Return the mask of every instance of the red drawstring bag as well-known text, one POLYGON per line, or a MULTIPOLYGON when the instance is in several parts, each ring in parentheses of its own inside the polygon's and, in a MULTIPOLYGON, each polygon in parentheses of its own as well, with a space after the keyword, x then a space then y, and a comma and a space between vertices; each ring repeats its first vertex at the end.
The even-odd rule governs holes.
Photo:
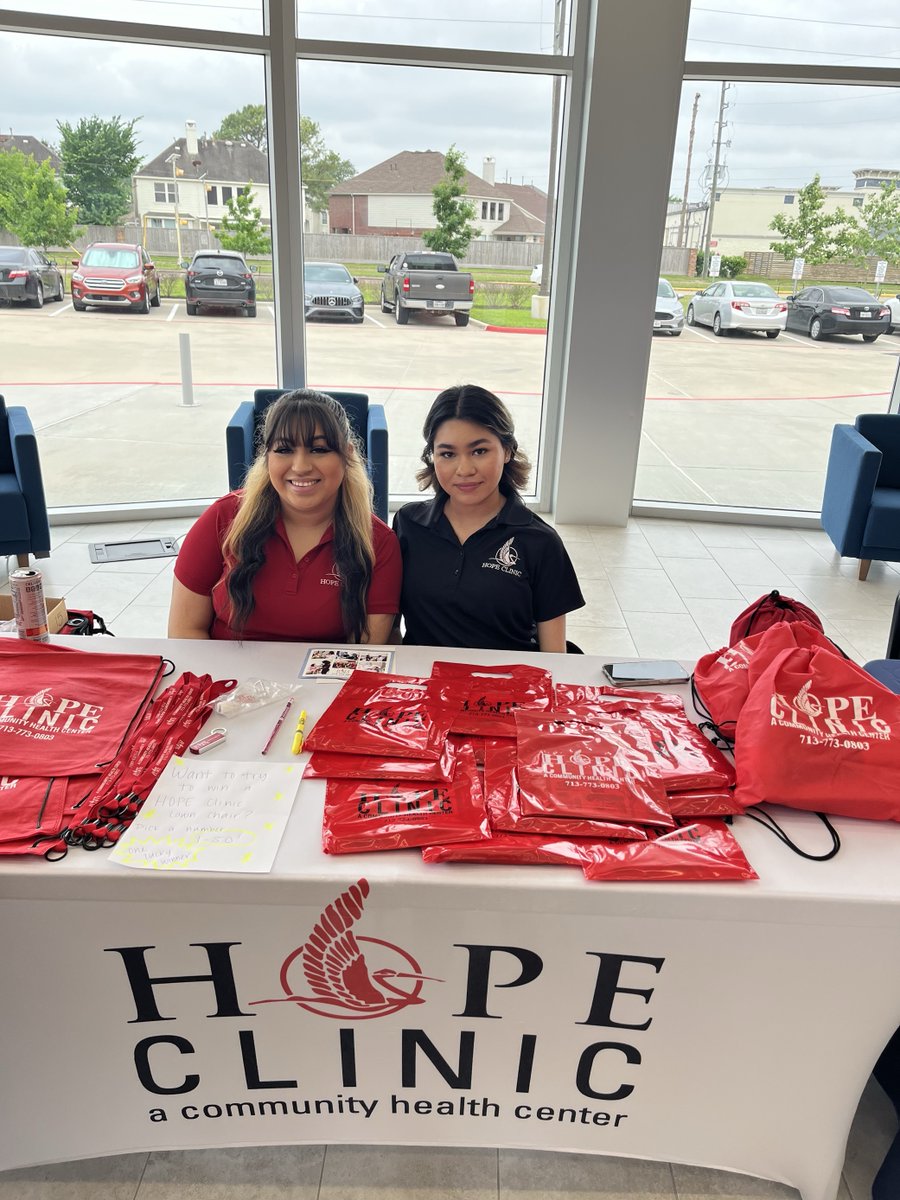
POLYGON ((517 770, 520 806, 523 814, 543 816, 556 815, 641 823, 670 829, 675 822, 665 806, 665 789, 657 780, 637 772, 628 753, 628 745, 618 729, 609 722, 603 729, 571 719, 555 719, 551 716, 519 710, 516 714, 517 742, 517 770))
POLYGON ((415 780, 429 782, 448 782, 453 778, 457 755, 450 740, 445 745, 440 760, 436 762, 423 759, 382 758, 372 755, 316 751, 312 753, 303 773, 303 778, 336 778, 374 780, 415 780))
POLYGON ((468 842, 425 847, 421 853, 425 863, 460 862, 495 864, 544 864, 583 867, 585 860, 585 851, 580 843, 546 835, 500 834, 494 833, 491 838, 475 842, 468 842))
POLYGON ((725 647, 704 656, 697 662, 692 679, 696 707, 709 717, 718 732, 729 741, 734 740, 737 721, 749 689, 748 668, 752 659, 759 665, 766 665, 785 649, 800 646, 810 648, 816 645, 835 653, 834 645, 810 625, 799 622, 789 623, 784 622, 753 635, 731 647, 725 647))
POLYGON ((453 716, 459 705, 460 689, 443 681, 355 670, 345 682, 339 693, 316 723, 305 744, 308 750, 375 755, 380 757, 426 759, 436 763, 441 760, 453 716))
POLYGON ((583 871, 587 880, 620 882, 633 881, 691 882, 698 881, 738 881, 758 878, 736 839, 723 822, 715 819, 690 823, 647 842, 614 843, 587 848, 583 871))
POLYGON ((432 677, 455 682, 462 691, 463 700, 453 719, 451 732, 489 737, 513 737, 515 732, 514 713, 519 708, 545 710, 551 706, 553 690, 552 675, 544 669, 526 665, 488 666, 441 661, 435 661, 432 668, 432 677))
POLYGON ((805 810, 866 819, 900 821, 900 699, 854 663, 818 646, 812 650, 797 648, 784 651, 761 672, 751 671, 751 688, 740 715, 736 733, 737 799, 746 806, 767 802, 805 810))
POLYGON ((323 822, 322 845, 325 853, 336 854, 389 850, 440 843, 476 840, 490 835, 482 790, 471 750, 464 748, 460 753, 454 779, 449 783, 437 783, 337 780, 327 780, 323 822))
POLYGON ((49 830, 54 833, 60 829, 66 806, 67 780, 63 778, 32 776, 1 776, 0 781, 0 854, 21 853, 19 843, 29 843, 49 830))
POLYGON ((129 733, 140 720, 163 674, 163 659, 159 655, 99 654, 17 640, 0 639, 0 762, 6 775, 64 776, 95 771, 114 758, 129 733))
POLYGON ((732 624, 728 645, 732 646, 750 636, 764 631, 779 623, 806 623, 821 633, 823 629, 822 623, 816 613, 806 605, 789 597, 782 596, 776 589, 761 597, 742 611, 732 624))
POLYGON ((549 835, 553 837, 580 837, 634 839, 646 840, 648 834, 640 825, 557 815, 538 816, 522 814, 519 802, 519 792, 516 772, 517 750, 515 741, 508 739, 488 739, 485 746, 484 781, 485 801, 493 835, 501 832, 519 835, 549 835))

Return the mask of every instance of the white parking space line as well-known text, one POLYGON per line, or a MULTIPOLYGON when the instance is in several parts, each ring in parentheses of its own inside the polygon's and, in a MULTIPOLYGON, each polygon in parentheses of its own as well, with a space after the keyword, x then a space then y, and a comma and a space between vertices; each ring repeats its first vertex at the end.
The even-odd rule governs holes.
POLYGON ((641 438, 649 443, 671 467, 694 487, 706 497, 710 504, 716 504, 715 498, 708 492, 687 472, 676 463, 673 460, 657 442, 644 431, 642 431, 641 438))
POLYGON ((687 331, 701 337, 701 339, 709 341, 718 341, 714 337, 703 332, 695 326, 686 326, 685 327, 687 331))
POLYGON ((803 346, 805 349, 810 350, 814 348, 809 339, 803 339, 785 331, 782 335, 785 339, 789 340, 803 346))
POLYGON ((274 321, 275 316, 275 312, 274 305, 266 305, 267 310, 271 315, 274 321))
POLYGON ((385 324, 373 317, 369 313, 365 313, 365 318, 380 328, 386 328, 385 324))
POLYGON ((180 306, 177 302, 171 308, 166 318, 166 321, 171 321, 179 310, 180 306))
POLYGON ((693 398, 692 394, 684 390, 672 383, 657 371, 651 367, 649 375, 657 379, 666 387, 686 398, 693 398))
POLYGON ((69 302, 61 305, 52 313, 49 315, 54 318, 58 316, 62 313, 72 308, 71 302, 69 302))

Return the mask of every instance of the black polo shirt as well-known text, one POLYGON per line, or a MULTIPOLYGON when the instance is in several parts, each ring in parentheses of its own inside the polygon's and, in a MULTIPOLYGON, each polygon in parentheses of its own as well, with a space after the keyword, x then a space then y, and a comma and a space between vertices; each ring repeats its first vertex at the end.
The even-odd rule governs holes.
POLYGON ((557 532, 525 506, 517 494, 508 497, 501 512, 462 544, 443 512, 447 497, 441 492, 432 501, 407 504, 394 515, 393 527, 400 541, 403 558, 401 610, 406 626, 405 643, 530 651, 539 649, 536 625, 582 607, 585 603, 571 561, 557 532))

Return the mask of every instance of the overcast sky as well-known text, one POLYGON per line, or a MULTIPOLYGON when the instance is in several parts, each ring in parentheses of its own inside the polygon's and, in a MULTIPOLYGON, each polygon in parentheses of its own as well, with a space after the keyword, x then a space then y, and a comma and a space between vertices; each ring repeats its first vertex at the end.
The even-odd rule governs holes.
MULTIPOLYGON (((301 109, 321 125, 326 142, 362 171, 402 150, 445 150, 453 142, 464 151, 469 168, 479 175, 486 155, 496 159, 496 178, 546 187, 549 158, 551 82, 547 78, 439 71, 431 80, 416 70, 307 62, 301 71, 301 109)), ((139 152, 150 159, 183 132, 186 118, 210 135, 228 111, 263 100, 263 72, 257 58, 0 34, 0 120, 3 130, 57 141, 57 122, 92 115, 138 117, 139 152)), ((854 167, 900 168, 900 89, 740 84, 728 89, 723 153, 727 184, 797 188, 819 171, 827 185, 852 188, 854 167)), ((900 18, 890 6, 868 6, 853 15, 845 0, 817 0, 813 16, 808 0, 701 0, 692 11, 688 59, 900 67, 900 18)), ((305 37, 551 53, 554 0, 454 0, 453 8, 438 0, 299 0, 305 37)), ((79 15, 260 32, 259 8, 252 0, 80 0, 79 15)), ((683 89, 671 191, 682 195, 693 97, 700 92, 689 196, 699 200, 712 150, 719 97, 719 85, 687 83, 683 89)), ((72 11, 66 0, 22 0, 27 11, 72 11)))

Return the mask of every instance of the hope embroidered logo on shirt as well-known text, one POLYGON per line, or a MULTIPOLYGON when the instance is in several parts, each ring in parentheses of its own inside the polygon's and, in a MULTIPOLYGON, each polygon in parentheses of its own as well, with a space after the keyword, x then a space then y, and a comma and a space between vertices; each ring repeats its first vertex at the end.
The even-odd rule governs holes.
POLYGON ((482 563, 482 569, 494 570, 520 578, 524 573, 514 568, 519 559, 519 552, 514 546, 514 537, 511 537, 499 548, 491 559, 482 563))
POLYGON ((320 579, 320 584, 324 586, 328 586, 341 587, 342 581, 340 574, 336 568, 334 568, 320 579))

